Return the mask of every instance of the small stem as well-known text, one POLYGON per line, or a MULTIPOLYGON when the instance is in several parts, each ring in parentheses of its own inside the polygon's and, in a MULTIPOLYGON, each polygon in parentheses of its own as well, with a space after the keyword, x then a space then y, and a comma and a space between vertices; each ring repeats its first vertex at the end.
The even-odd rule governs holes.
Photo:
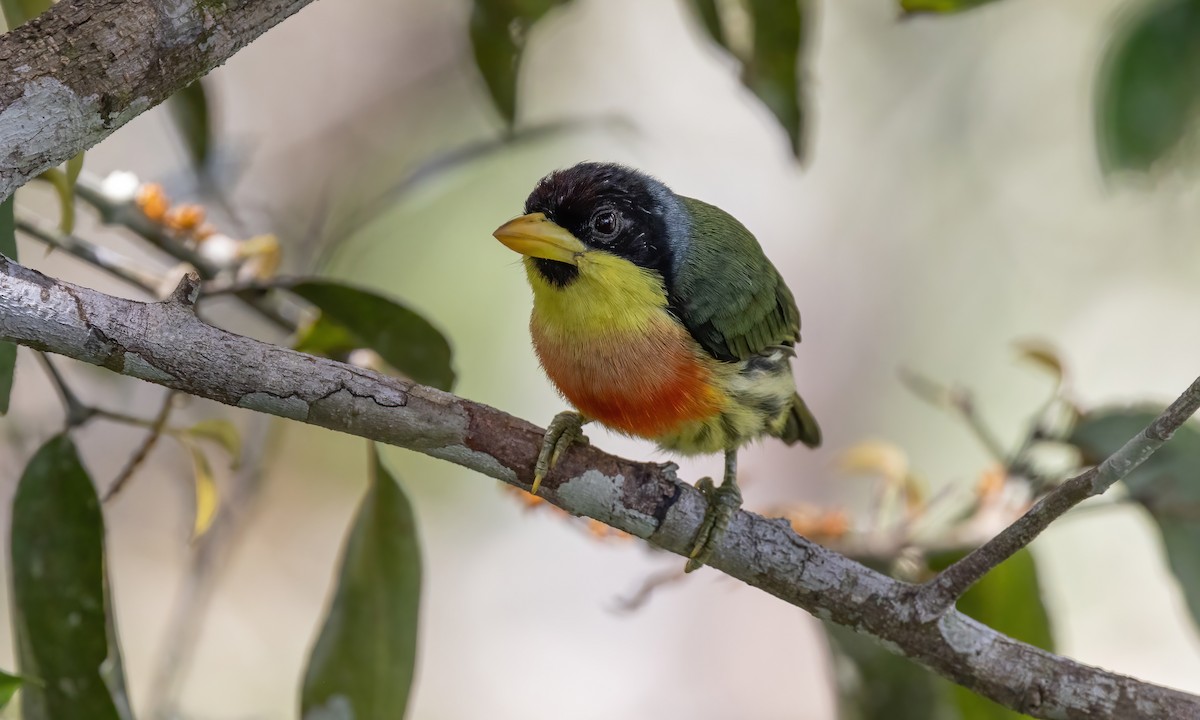
MULTIPOLYGON (((175 240, 158 224, 150 220, 135 205, 114 203, 100 190, 100 181, 85 171, 78 176, 75 195, 96 210, 103 222, 120 225, 132 231, 155 247, 176 259, 192 265, 203 280, 211 280, 219 274, 219 269, 194 250, 175 240)), ((238 299, 285 332, 295 332, 297 323, 284 316, 276 307, 264 298, 249 296, 243 293, 237 295, 238 299)))
POLYGON ((104 223, 120 225, 130 230, 161 251, 180 261, 188 263, 197 269, 203 279, 209 279, 217 275, 218 269, 195 251, 176 241, 158 224, 149 219, 135 205, 114 203, 106 197, 101 189, 99 180, 87 172, 82 172, 77 179, 75 191, 77 197, 95 209, 104 223))
POLYGON ((934 406, 952 410, 962 418, 969 429, 986 449, 993 459, 1008 468, 1010 458, 1008 452, 975 411, 973 394, 966 389, 959 387, 947 387, 906 368, 901 368, 899 372, 901 382, 918 397, 934 406))
POLYGON ((165 395, 156 417, 149 423, 141 419, 101 410, 102 415, 111 420, 149 427, 149 433, 103 495, 102 502, 108 502, 120 492, 145 460, 163 433, 174 405, 175 391, 170 390, 165 395))
POLYGON ((64 406, 67 428, 74 428, 82 425, 92 418, 97 411, 81 402, 71 389, 45 353, 36 353, 48 375, 53 382, 64 406))
POLYGON ((1055 520, 1087 498, 1102 494, 1117 481, 1127 476, 1168 440, 1180 426, 1200 408, 1200 378, 1197 378, 1157 419, 1098 466, 1066 481, 1046 495, 1020 518, 989 541, 946 569, 932 580, 921 587, 917 599, 917 612, 923 621, 933 621, 945 614, 968 589, 994 568, 1027 545, 1055 520))
POLYGON ((53 248, 62 250, 153 296, 157 293, 160 277, 152 272, 139 268, 134 261, 108 249, 73 235, 64 234, 46 227, 38 221, 29 218, 19 217, 16 221, 16 228, 23 233, 53 248))

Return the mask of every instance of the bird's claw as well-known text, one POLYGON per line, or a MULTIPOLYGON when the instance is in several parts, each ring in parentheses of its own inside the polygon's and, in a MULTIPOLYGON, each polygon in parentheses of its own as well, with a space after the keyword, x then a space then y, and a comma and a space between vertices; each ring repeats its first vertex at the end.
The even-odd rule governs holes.
POLYGON ((567 448, 577 442, 587 443, 588 439, 582 432, 582 426, 588 421, 578 413, 571 411, 564 411, 555 416, 547 428, 535 466, 533 483, 530 492, 536 495, 543 479, 551 471, 567 448))
POLYGON ((735 479, 727 476, 719 487, 715 486, 711 478, 706 477, 697 482, 696 486, 707 499, 708 505, 703 522, 697 534, 685 568, 686 573, 692 572, 705 565, 714 553, 734 514, 742 506, 742 496, 735 479))

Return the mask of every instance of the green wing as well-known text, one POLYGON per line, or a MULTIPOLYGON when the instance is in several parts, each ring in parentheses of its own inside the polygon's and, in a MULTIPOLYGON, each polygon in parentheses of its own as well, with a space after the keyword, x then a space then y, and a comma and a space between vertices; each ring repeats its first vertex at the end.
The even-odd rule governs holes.
POLYGON ((690 216, 691 234, 686 257, 674 279, 670 300, 674 309, 696 340, 716 358, 726 361, 744 360, 775 346, 795 344, 800 338, 800 316, 792 294, 749 230, 734 218, 717 207, 690 198, 680 197, 690 216))

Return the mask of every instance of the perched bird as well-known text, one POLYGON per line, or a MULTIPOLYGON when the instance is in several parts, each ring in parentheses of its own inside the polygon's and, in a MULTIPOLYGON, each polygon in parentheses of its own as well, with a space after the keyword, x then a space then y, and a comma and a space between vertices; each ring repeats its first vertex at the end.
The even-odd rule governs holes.
POLYGON ((567 447, 583 438, 580 427, 593 420, 624 434, 653 440, 663 449, 686 455, 725 452, 724 479, 718 488, 706 477, 697 484, 709 500, 708 512, 695 540, 687 571, 707 563, 742 498, 736 480, 737 449, 765 435, 816 448, 821 442, 820 428, 796 390, 789 364, 799 338, 800 318, 793 296, 753 236, 739 221, 713 205, 678 195, 647 174, 614 164, 583 163, 544 176, 526 200, 525 214, 499 227, 493 234, 502 244, 522 254, 534 300, 530 326, 535 351, 548 377, 577 412, 561 412, 549 425, 536 466, 533 493, 567 447))

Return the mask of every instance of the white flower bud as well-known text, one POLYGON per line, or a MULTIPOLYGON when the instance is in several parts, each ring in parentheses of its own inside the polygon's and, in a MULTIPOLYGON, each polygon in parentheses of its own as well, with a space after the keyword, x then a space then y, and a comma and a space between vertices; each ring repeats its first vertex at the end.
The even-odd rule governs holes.
POLYGON ((141 184, 135 173, 127 171, 113 171, 106 176, 101 183, 101 193, 111 202, 118 204, 124 204, 133 201, 141 184))

